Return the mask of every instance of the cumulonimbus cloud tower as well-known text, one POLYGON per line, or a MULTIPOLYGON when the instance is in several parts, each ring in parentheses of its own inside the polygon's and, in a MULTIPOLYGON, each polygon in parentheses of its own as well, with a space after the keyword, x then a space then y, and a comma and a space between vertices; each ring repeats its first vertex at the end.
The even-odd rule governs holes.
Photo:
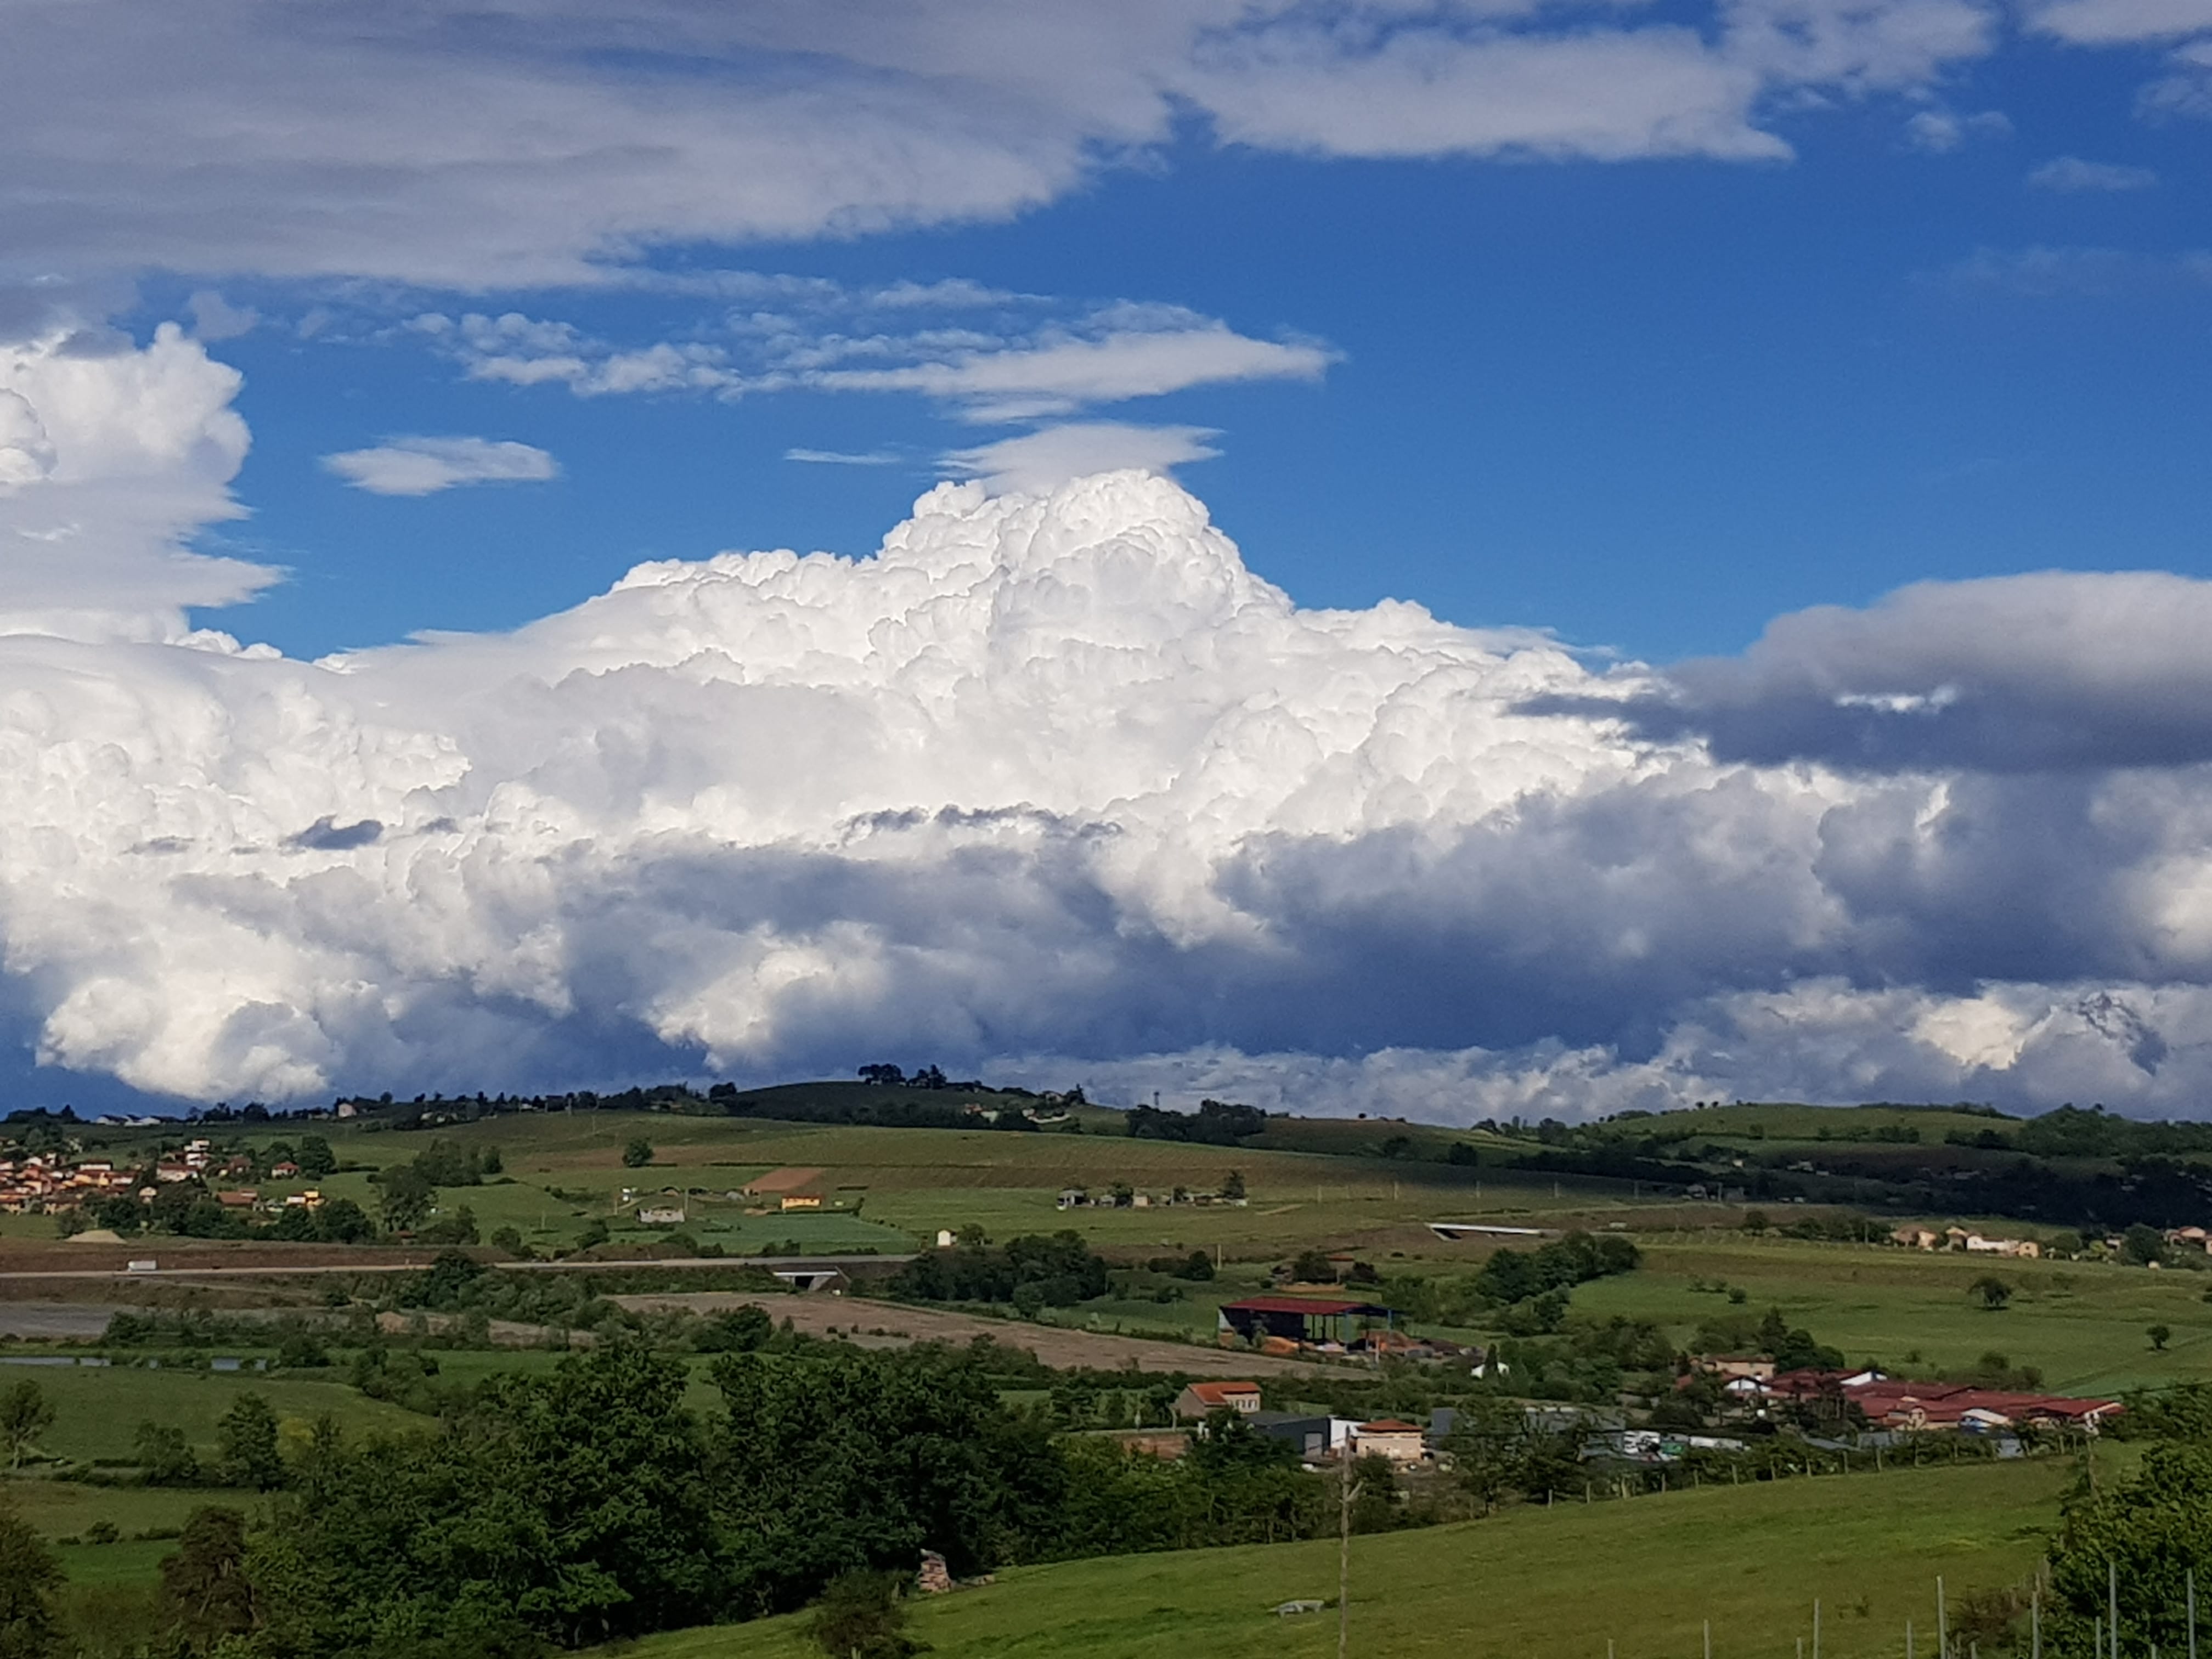
MULTIPOLYGON (((1544 635, 1454 628, 1412 605, 1308 611, 1253 574, 1195 500, 1164 479, 1117 472, 1028 496, 939 485, 869 558, 769 552, 641 566, 605 594, 507 635, 444 638, 307 664, 184 625, 182 610, 249 594, 268 573, 178 552, 180 530, 223 514, 246 434, 228 406, 236 378, 170 332, 141 350, 18 347, 0 368, 0 527, 36 556, 0 625, 0 928, 15 1033, 46 1061, 185 1097, 310 1098, 334 1089, 543 1087, 681 1073, 763 1077, 888 1056, 1131 1088, 1164 1085, 1449 1118, 1743 1095, 2073 1097, 2177 1104, 2201 1086, 2212 947, 2202 767, 1990 767, 1937 744, 1875 767, 1803 744, 1739 753, 1750 674, 1595 667, 1544 635)), ((1837 664, 1781 677, 1798 702, 1925 720, 1976 699, 1904 691, 1869 705, 1837 664)), ((1922 608, 1907 617, 1923 678, 1953 660, 1922 608)), ((2177 600, 2083 576, 2118 612, 2177 600)), ((1996 582, 1965 605, 2012 604, 2027 590, 1996 582)))

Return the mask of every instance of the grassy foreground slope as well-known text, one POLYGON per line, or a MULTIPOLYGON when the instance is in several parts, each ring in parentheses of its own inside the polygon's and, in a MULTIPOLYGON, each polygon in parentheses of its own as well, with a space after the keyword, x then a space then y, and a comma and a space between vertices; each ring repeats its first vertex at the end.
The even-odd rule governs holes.
MULTIPOLYGON (((1703 1620, 1712 1620, 1714 1659, 1787 1654, 1810 1629, 1814 1598, 1823 1601, 1823 1659, 1889 1659, 1900 1655, 1908 1618, 1928 1653, 1937 1574, 1951 1596, 2015 1583, 2033 1571, 2074 1466, 2056 1462, 1982 1464, 1701 1490, 1612 1504, 1519 1509, 1480 1522, 1353 1540, 1351 1652, 1368 1659, 1601 1659, 1610 1640, 1620 1659, 1697 1659, 1703 1620)), ((1269 1610, 1285 1600, 1334 1596, 1337 1546, 1328 1541, 1117 1558, 1009 1571, 994 1585, 916 1603, 912 1633, 945 1659, 1322 1659, 1335 1650, 1335 1613, 1279 1618, 1269 1610)), ((653 1638, 625 1650, 637 1659, 819 1659, 799 1617, 653 1638)))

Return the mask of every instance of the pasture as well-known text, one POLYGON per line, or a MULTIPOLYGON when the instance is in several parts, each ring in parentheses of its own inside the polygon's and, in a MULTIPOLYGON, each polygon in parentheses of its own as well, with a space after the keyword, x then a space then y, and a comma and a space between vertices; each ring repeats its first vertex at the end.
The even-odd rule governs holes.
POLYGON ((270 1376, 247 1372, 216 1372, 169 1364, 158 1369, 120 1363, 106 1366, 0 1366, 0 1387, 30 1377, 55 1407, 55 1421, 39 1443, 46 1455, 75 1462, 131 1461, 139 1424, 150 1421, 179 1427, 203 1461, 216 1455, 217 1422, 244 1393, 264 1397, 283 1423, 304 1425, 327 1410, 352 1431, 421 1426, 422 1419, 386 1403, 367 1398, 342 1382, 343 1370, 334 1367, 328 1377, 308 1378, 297 1372, 270 1376))
POLYGON ((1717 1233, 1644 1237, 1644 1266, 1636 1273, 1578 1286, 1572 1301, 1577 1313, 1601 1317, 1616 1314, 1655 1320, 1684 1345, 1701 1322, 1720 1313, 1761 1314, 1772 1306, 1855 1362, 1873 1359, 1905 1374, 1964 1369, 1990 1351, 2043 1370, 2045 1386, 2057 1391, 2099 1392, 2212 1378, 2212 1308, 2203 1301, 2212 1274, 2091 1262, 1996 1261, 1951 1253, 1924 1254, 1884 1246, 1810 1243, 1717 1233), (1972 1286, 1991 1274, 2012 1286, 2014 1295, 2002 1310, 1985 1310, 1972 1286), (2145 1333, 2153 1323, 2171 1328, 2166 1352, 2154 1352, 2145 1333), (1723 1285, 1746 1291, 1742 1306, 1731 1307, 1723 1285))
MULTIPOLYGON (((1771 1659, 1811 1635, 1814 1600, 1822 1602, 1822 1659, 1899 1659, 1908 1619, 1917 1625, 1920 1653, 1931 1652, 1936 1576, 1952 1599, 2018 1583, 2034 1572, 2073 1465, 2056 1461, 1923 1469, 1687 1492, 1610 1504, 1516 1509, 1477 1522, 1353 1540, 1350 1651, 1364 1659, 1698 1659, 1705 1620, 1712 1623, 1714 1659, 1771 1659)), ((989 1586, 915 1602, 912 1633, 945 1659, 1323 1659, 1335 1651, 1335 1612, 1279 1618, 1269 1610, 1285 1601, 1335 1597, 1338 1547, 1327 1541, 1115 1558, 1011 1570, 989 1586)), ((657 1636, 623 1650, 635 1659, 811 1659, 803 1616, 657 1636)))

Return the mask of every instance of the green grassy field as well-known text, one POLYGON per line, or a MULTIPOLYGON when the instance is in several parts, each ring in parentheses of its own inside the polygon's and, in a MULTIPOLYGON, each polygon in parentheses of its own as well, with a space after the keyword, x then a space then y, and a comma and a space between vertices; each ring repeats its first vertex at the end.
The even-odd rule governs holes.
MULTIPOLYGON (((1897 1659, 1907 1619, 1917 1624, 1921 1653, 1929 1652, 1936 1575, 1950 1596, 2014 1583, 2033 1571, 2072 1466, 2048 1462, 1963 1467, 1692 1492, 1607 1504, 1516 1510, 1477 1523, 1354 1540, 1350 1651, 1367 1659, 1601 1659, 1611 1644, 1618 1659, 1695 1659, 1710 1619, 1715 1659, 1785 1655, 1810 1631, 1814 1598, 1822 1601, 1822 1659, 1897 1659)), ((1279 1618, 1268 1610, 1284 1601, 1334 1597, 1337 1546, 1327 1541, 1111 1559, 1009 1571, 994 1585, 916 1603, 912 1632, 944 1659, 1320 1659, 1335 1650, 1335 1613, 1279 1618)), ((800 1617, 653 1638, 623 1650, 637 1659, 814 1659, 800 1617)))
POLYGON ((1871 1358, 1905 1372, 1969 1366, 1987 1351, 2042 1369, 2046 1386, 2057 1389, 2112 1390, 2212 1377, 2212 1309, 2202 1298, 2212 1275, 2085 1262, 1992 1262, 1954 1254, 1923 1254, 1886 1247, 1814 1243, 1714 1235, 1644 1240, 1644 1267, 1636 1273, 1583 1285, 1573 1293, 1576 1312, 1599 1316, 1620 1314, 1657 1320, 1684 1343, 1698 1322, 1716 1314, 1780 1307, 1790 1320, 1857 1361, 1871 1358), (2014 1297, 2001 1312, 1985 1311, 1969 1287, 1992 1272, 2014 1288, 2014 1297), (1692 1289, 1693 1280, 1741 1286, 1748 1294, 1741 1310, 1731 1310, 1724 1294, 1692 1289), (2172 1331, 2167 1352, 2154 1352, 2144 1333, 2154 1322, 2172 1331))
MULTIPOLYGON (((1117 1133, 1028 1133, 815 1126, 752 1119, 586 1112, 512 1115, 428 1131, 398 1133, 347 1123, 317 1124, 349 1169, 320 1181, 322 1191, 376 1208, 370 1171, 411 1158, 437 1137, 501 1150, 507 1179, 441 1192, 441 1206, 468 1205, 484 1235, 509 1225, 540 1248, 568 1244, 592 1218, 605 1220, 619 1240, 654 1237, 635 1223, 635 1206, 670 1188, 685 1197, 688 1233, 741 1252, 792 1239, 808 1250, 911 1249, 943 1229, 979 1224, 995 1236, 1072 1226, 1103 1245, 1240 1249, 1261 1253, 1399 1228, 1419 1247, 1418 1223, 1437 1217, 1542 1215, 1613 1200, 1610 1184, 1517 1177, 1351 1154, 1378 1149, 1384 1131, 1441 1141, 1441 1132, 1364 1121, 1287 1123, 1253 1145, 1224 1148, 1131 1139, 1117 1133), (810 1189, 859 1208, 855 1214, 745 1216, 744 1203, 722 1197, 769 1170, 793 1167, 823 1171, 810 1189), (1244 1175, 1251 1200, 1246 1207, 1055 1208, 1057 1193, 1072 1185, 1102 1193, 1119 1180, 1152 1194, 1216 1190, 1232 1170, 1244 1175), (657 1149, 652 1166, 626 1169, 621 1150, 640 1134, 657 1149)), ((5 1218, 6 1233, 51 1237, 47 1218, 5 1218)), ((111 1151, 119 1155, 149 1132, 113 1131, 111 1151)), ((273 1128, 248 1137, 259 1145, 295 1133, 273 1128)))
POLYGON ((216 1453, 217 1421, 245 1392, 264 1396, 282 1420, 307 1422, 324 1411, 333 1412, 350 1431, 420 1426, 422 1419, 386 1403, 367 1398, 343 1383, 335 1373, 327 1381, 167 1368, 156 1370, 116 1364, 109 1367, 0 1368, 0 1383, 30 1376, 56 1408, 55 1422, 40 1440, 41 1449, 52 1455, 79 1461, 131 1458, 138 1425, 148 1420, 179 1425, 204 1459, 216 1453))

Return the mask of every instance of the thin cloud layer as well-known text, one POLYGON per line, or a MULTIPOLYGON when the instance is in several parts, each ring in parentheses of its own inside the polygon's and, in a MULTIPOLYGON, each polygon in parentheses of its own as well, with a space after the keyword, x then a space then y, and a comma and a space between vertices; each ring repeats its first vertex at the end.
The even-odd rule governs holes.
POLYGON ((1219 434, 1210 429, 1187 426, 1146 426, 1107 422, 1065 423, 951 453, 943 459, 947 467, 959 476, 976 478, 994 494, 1012 491, 1047 493, 1073 477, 1129 468, 1165 477, 1182 465, 1218 457, 1209 441, 1219 434))
MULTIPOLYGON (((673 0, 615 8, 560 0, 512 0, 493 11, 422 0, 337 15, 268 0, 210 0, 185 14, 145 0, 16 0, 0 83, 11 118, 0 154, 0 211, 10 230, 0 262, 23 275, 158 268, 215 276, 368 276, 467 290, 607 280, 656 246, 783 240, 1006 216, 1055 200, 1100 170, 1165 146, 1190 116, 1224 143, 1333 156, 1532 155, 1613 161, 1655 156, 1781 161, 1790 148, 1765 123, 1770 106, 1931 86, 1949 65, 1990 51, 1994 9, 1961 0, 1730 0, 1704 15, 1656 25, 1599 5, 1291 3, 1290 0, 877 0, 847 7, 673 0)), ((2185 0, 2061 0, 2042 23, 2071 40, 2139 38, 2185 0)))
POLYGON ((1088 404, 1123 402, 1211 385, 1321 378, 1335 354, 1314 342, 1256 339, 1179 307, 1116 303, 1066 318, 1039 315, 1052 301, 945 284, 926 295, 903 290, 852 295, 829 284, 806 284, 779 297, 784 303, 736 313, 700 338, 622 346, 589 337, 569 324, 520 314, 421 314, 408 327, 459 362, 469 378, 522 386, 564 385, 580 397, 697 392, 729 398, 793 390, 916 393, 975 422, 996 422, 1066 415, 1088 404), (924 305, 933 313, 921 327, 884 328, 886 319, 908 325, 924 305))
POLYGON ((397 437, 378 447, 331 454, 322 458, 323 467, 354 487, 373 494, 398 496, 423 496, 461 486, 489 483, 546 482, 561 476, 558 464, 549 452, 519 441, 467 437, 397 437))

